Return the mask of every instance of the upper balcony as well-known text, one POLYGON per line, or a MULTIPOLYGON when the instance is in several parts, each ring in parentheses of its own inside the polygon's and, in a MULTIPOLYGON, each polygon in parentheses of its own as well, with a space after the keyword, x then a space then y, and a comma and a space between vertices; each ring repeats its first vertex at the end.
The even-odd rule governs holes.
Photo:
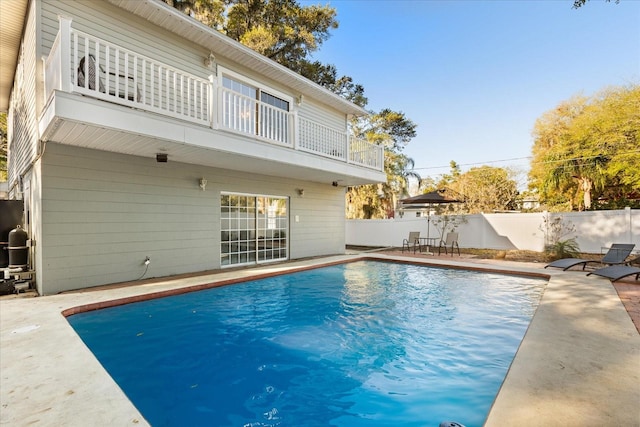
POLYGON ((44 60, 44 91, 45 107, 40 122, 40 136, 44 140, 155 158, 156 152, 166 152, 172 161, 251 171, 272 175, 326 182, 338 181, 342 185, 354 185, 384 181, 382 147, 350 137, 346 129, 337 129, 301 116, 296 105, 303 99, 281 99, 277 97, 248 94, 232 85, 222 84, 214 73, 207 79, 73 28, 70 20, 60 17, 60 28, 49 55, 44 60))

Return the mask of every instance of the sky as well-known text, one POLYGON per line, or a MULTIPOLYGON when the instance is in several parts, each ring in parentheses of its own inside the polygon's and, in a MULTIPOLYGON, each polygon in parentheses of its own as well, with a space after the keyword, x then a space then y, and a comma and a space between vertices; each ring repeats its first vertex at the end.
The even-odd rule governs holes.
MULTIPOLYGON (((520 187, 525 189, 533 139, 531 132, 538 117, 575 95, 590 96, 609 86, 640 84, 640 0, 622 0, 618 3, 601 0, 589 0, 582 8, 572 9, 573 0, 470 0, 466 1, 374 0, 321 0, 319 4, 327 4, 336 9, 339 25, 312 58, 336 66, 339 76, 346 75, 364 86, 368 110, 379 111, 386 108, 402 112, 417 125, 417 135, 402 151, 415 161, 415 171, 423 177, 437 178, 450 171, 449 163, 453 160, 460 165, 463 172, 482 165, 510 168, 520 173, 517 180, 520 187)), ((301 5, 318 4, 318 1, 301 1, 301 5)))

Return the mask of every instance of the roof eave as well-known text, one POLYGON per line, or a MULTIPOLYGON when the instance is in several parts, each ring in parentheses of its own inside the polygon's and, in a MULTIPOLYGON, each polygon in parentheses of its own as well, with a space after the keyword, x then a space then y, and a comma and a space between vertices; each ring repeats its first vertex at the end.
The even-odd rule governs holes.
POLYGON ((24 25, 28 3, 28 0, 0 0, 0 63, 3 65, 0 68, 0 112, 6 112, 8 109, 10 96, 13 85, 22 35, 24 30, 24 25))

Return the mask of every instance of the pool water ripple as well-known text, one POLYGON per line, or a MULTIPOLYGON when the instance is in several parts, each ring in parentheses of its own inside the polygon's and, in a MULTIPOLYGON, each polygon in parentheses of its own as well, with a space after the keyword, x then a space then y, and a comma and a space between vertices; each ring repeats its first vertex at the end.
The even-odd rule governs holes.
POLYGON ((455 420, 469 427, 481 426, 541 297, 546 282, 540 279, 378 262, 356 262, 75 315, 69 318, 69 322, 144 416, 153 426, 437 426, 443 420, 455 420))

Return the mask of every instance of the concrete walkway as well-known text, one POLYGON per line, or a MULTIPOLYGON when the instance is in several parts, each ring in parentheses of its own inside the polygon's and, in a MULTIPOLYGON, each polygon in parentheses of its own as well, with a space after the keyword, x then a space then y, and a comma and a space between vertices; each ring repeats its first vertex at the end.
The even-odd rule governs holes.
MULTIPOLYGON (((585 273, 540 270, 540 266, 496 261, 483 265, 465 260, 434 260, 370 254, 371 257, 456 267, 531 274, 548 274, 550 279, 540 304, 488 417, 486 426, 640 426, 640 336, 610 282, 597 277, 585 277, 585 273)), ((105 304, 112 300, 133 300, 158 292, 171 293, 181 289, 243 278, 275 274, 285 271, 360 258, 353 255, 292 262, 278 265, 169 280, 161 280, 37 298, 0 299, 0 426, 143 426, 148 424, 75 333, 61 313, 79 306, 105 304)))
POLYGON ((586 278, 583 272, 566 272, 562 275, 554 274, 548 284, 544 295, 511 367, 486 423, 486 427, 508 425, 527 426, 640 426, 640 337, 609 280, 586 278))

